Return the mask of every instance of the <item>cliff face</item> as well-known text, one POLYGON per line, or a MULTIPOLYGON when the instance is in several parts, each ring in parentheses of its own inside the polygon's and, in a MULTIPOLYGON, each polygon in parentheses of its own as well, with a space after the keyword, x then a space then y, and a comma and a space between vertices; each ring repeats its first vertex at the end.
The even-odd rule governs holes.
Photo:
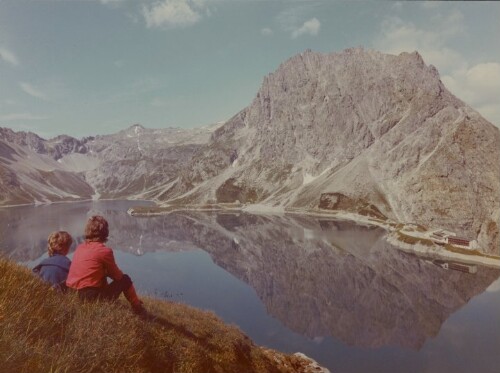
POLYGON ((103 198, 137 198, 148 199, 161 198, 165 188, 174 180, 191 157, 197 152, 201 145, 207 143, 214 128, 209 127, 186 130, 173 128, 161 129, 147 129, 139 125, 134 125, 127 129, 112 135, 98 136, 88 144, 91 152, 98 162, 98 166, 86 172, 86 179, 94 188, 97 194, 103 198))
POLYGON ((27 148, 35 153, 48 155, 56 160, 60 159, 64 156, 73 153, 79 153, 84 154, 88 152, 87 142, 93 139, 93 137, 89 137, 79 140, 69 136, 61 135, 49 140, 46 140, 31 132, 23 132, 25 131, 15 132, 8 128, 0 128, 0 139, 8 143, 15 144, 27 148))
POLYGON ((36 142, 29 145, 18 145, 14 142, 6 142, 0 138, 0 205, 21 204, 27 204, 56 201, 69 201, 90 198, 93 192, 92 188, 84 179, 83 175, 75 172, 66 170, 48 154, 38 153, 43 148, 38 148, 38 144, 45 144, 36 142))
POLYGON ((210 143, 192 161, 166 195, 169 203, 241 202, 250 203, 258 202, 275 206, 310 209, 319 208, 321 198, 331 196, 344 200, 343 209, 358 211, 363 206, 368 206, 395 220, 446 228, 474 238, 490 251, 499 251, 498 225, 500 212, 500 131, 476 112, 445 89, 434 66, 426 66, 418 52, 396 56, 360 49, 351 49, 342 52, 326 55, 308 51, 292 58, 267 77, 253 102, 214 133, 210 143))

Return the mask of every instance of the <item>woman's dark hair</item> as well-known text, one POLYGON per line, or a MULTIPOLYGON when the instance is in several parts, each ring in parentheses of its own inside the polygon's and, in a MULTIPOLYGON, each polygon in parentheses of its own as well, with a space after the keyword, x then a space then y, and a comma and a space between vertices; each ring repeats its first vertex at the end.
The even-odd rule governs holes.
POLYGON ((108 238, 109 232, 108 223, 104 217, 96 215, 89 218, 86 225, 85 230, 85 237, 86 241, 91 242, 106 242, 108 238))

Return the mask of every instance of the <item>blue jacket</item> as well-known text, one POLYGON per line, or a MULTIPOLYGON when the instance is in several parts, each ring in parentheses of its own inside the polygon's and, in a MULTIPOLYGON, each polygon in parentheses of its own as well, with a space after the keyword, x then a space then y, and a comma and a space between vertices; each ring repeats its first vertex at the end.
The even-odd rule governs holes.
POLYGON ((67 257, 63 255, 56 254, 53 256, 45 259, 33 269, 36 274, 45 281, 49 283, 54 287, 64 287, 66 279, 67 278, 71 262, 67 257))

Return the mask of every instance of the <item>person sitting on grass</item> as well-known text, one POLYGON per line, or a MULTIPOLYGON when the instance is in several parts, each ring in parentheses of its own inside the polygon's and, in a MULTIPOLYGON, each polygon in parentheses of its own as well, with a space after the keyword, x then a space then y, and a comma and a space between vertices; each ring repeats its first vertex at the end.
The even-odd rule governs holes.
POLYGON ((77 291, 80 299, 88 301, 101 300, 116 300, 122 292, 131 305, 134 312, 138 314, 145 314, 145 310, 135 291, 131 278, 120 270, 115 261, 112 249, 104 245, 107 241, 109 233, 108 223, 103 216, 93 216, 88 219, 85 229, 85 241, 76 248, 66 283, 68 287, 77 291), (110 277, 113 281, 108 284, 107 277, 110 277))
POLYGON ((66 287, 65 283, 70 269, 71 262, 66 256, 68 253, 73 240, 70 234, 65 231, 58 231, 50 234, 48 238, 48 253, 49 257, 41 261, 38 265, 33 268, 33 272, 37 274, 43 280, 51 284, 53 288, 61 291, 65 291, 66 287))

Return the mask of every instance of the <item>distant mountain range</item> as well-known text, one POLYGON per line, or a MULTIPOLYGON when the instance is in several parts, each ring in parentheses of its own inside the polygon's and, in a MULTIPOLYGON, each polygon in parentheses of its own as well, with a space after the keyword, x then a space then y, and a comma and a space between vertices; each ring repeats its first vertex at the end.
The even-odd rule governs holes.
POLYGON ((210 135, 218 125, 194 129, 146 129, 139 125, 134 125, 115 134, 85 138, 80 140, 67 136, 61 136, 48 140, 43 139, 33 133, 17 132, 4 128, 0 128, 0 205, 31 203, 45 203, 53 201, 68 201, 84 199, 114 198, 161 199, 165 184, 176 178, 181 169, 202 145, 208 142, 210 135))
POLYGON ((190 130, 173 129, 149 130, 137 125, 113 135, 99 136, 77 140, 65 135, 46 141, 31 133, 15 133, 7 129, 0 129, 0 204, 14 204, 90 198, 144 198, 171 205, 196 205, 224 203, 261 204, 280 209, 317 210, 342 210, 407 222, 452 229, 477 240, 487 251, 498 252, 500 211, 500 131, 445 88, 436 69, 425 64, 418 53, 403 53, 397 56, 356 48, 329 55, 307 51, 291 58, 266 78, 252 103, 224 124, 190 130))

